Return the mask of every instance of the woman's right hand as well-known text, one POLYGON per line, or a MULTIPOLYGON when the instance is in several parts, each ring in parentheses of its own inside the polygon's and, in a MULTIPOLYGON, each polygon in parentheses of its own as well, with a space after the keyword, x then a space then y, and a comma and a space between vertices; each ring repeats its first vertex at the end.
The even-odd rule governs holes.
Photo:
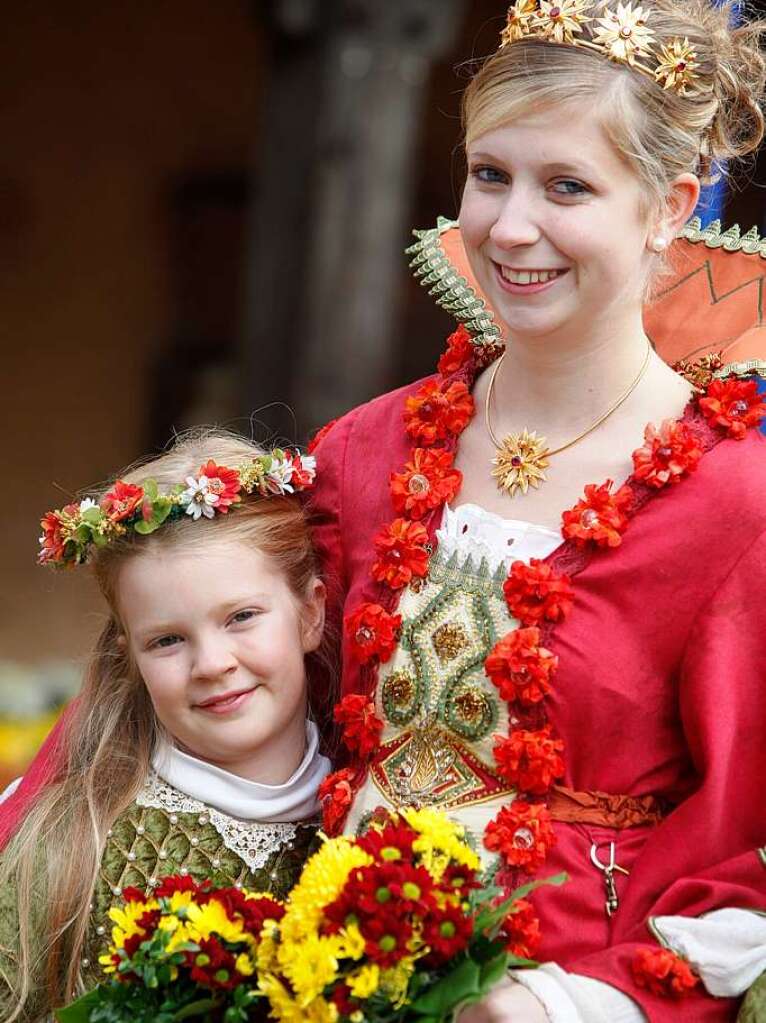
POLYGON ((550 1023, 550 1019, 539 1000, 524 987, 508 978, 502 981, 487 995, 479 1002, 466 1007, 457 1014, 455 1023, 550 1023))

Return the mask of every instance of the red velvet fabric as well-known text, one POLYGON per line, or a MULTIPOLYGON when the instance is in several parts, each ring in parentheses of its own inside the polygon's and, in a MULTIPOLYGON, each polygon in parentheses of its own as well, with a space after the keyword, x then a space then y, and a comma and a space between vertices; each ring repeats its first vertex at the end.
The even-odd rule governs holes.
MULTIPOLYGON (((636 515, 620 549, 597 552, 574 580, 576 598, 572 615, 554 631, 551 647, 561 660, 547 712, 556 730, 565 739, 568 788, 661 798, 673 809, 659 826, 618 831, 575 824, 555 824, 558 841, 540 874, 567 870, 571 879, 564 888, 542 890, 535 895, 545 934, 541 957, 615 985, 639 1001, 652 1023, 683 1019, 714 1023, 735 1019, 736 1004, 698 992, 679 1003, 651 996, 634 985, 629 965, 637 947, 654 942, 647 926, 648 916, 670 913, 695 915, 722 905, 766 909, 766 872, 755 850, 766 843, 763 790, 766 773, 766 441, 754 431, 744 441, 723 440, 707 453, 695 475, 655 497, 636 515), (632 873, 616 878, 621 906, 610 922, 605 916, 603 878, 588 859, 592 840, 616 841, 618 862, 632 873)), ((390 472, 400 469, 410 449, 400 418, 405 397, 418 383, 364 405, 340 420, 318 446, 318 487, 313 497, 317 541, 329 570, 345 596, 346 613, 368 600, 391 605, 388 593, 370 578, 374 533, 393 517, 388 487, 390 472)), ((375 679, 344 654, 343 691, 367 691, 375 679)), ((438 509, 425 523, 432 535, 441 513, 438 509)))

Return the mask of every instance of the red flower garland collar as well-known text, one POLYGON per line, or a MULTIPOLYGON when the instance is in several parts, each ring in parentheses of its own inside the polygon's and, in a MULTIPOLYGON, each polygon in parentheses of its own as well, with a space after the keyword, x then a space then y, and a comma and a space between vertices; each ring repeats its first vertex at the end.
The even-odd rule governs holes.
MULTIPOLYGON (((546 646, 555 625, 571 614, 575 596, 569 575, 557 571, 553 564, 572 563, 580 571, 596 548, 618 548, 634 514, 663 487, 680 482, 697 468, 703 452, 725 437, 741 439, 766 416, 755 380, 717 379, 693 401, 697 418, 646 426, 644 446, 633 453, 634 474, 614 493, 611 482, 586 485, 584 497, 562 515, 563 544, 550 559, 513 562, 503 588, 509 614, 521 624, 499 640, 485 661, 485 671, 509 705, 510 736, 498 736, 494 751, 497 772, 517 788, 517 798, 501 809, 485 831, 485 847, 498 852, 507 868, 535 872, 556 840, 545 799, 555 781, 564 775, 564 744, 545 721, 544 702, 550 691, 559 660, 546 646), (705 437, 705 421, 717 434, 705 437)), ((469 387, 485 363, 462 327, 448 338, 448 346, 438 365, 442 375, 428 381, 405 402, 404 427, 416 445, 402 472, 390 474, 391 501, 398 517, 374 536, 376 556, 370 573, 381 586, 381 603, 364 602, 347 616, 345 626, 352 656, 362 664, 364 695, 347 694, 336 707, 336 720, 344 726, 343 738, 353 764, 327 777, 320 793, 327 833, 339 832, 376 749, 383 724, 373 713, 378 664, 391 659, 402 618, 393 613, 403 587, 426 575, 432 550, 427 529, 419 520, 456 496, 463 476, 453 466, 456 443, 475 411, 469 387)), ((674 986, 688 988, 688 978, 678 976, 674 986)), ((648 980, 655 963, 641 975, 648 980)))

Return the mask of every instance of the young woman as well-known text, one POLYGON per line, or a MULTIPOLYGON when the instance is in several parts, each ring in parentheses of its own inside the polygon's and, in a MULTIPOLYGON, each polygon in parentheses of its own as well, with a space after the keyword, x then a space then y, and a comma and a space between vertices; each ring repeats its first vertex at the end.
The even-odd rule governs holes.
POLYGON ((642 306, 663 266, 664 252, 692 212, 713 160, 731 160, 756 148, 763 134, 764 62, 758 47, 761 24, 731 28, 731 8, 697 0, 631 4, 577 0, 517 0, 509 12, 501 47, 472 78, 463 103, 468 173, 459 218, 472 271, 504 328, 506 352, 474 346, 463 328, 451 338, 437 375, 355 409, 324 432, 315 451, 322 475, 315 499, 322 556, 344 583, 344 693, 335 717, 345 730, 348 760, 323 786, 326 824, 353 830, 376 806, 427 802, 465 822, 507 885, 566 871, 569 884, 534 895, 540 924, 527 920, 526 948, 547 962, 540 970, 514 976, 481 1005, 465 1009, 459 1021, 731 1021, 740 995, 766 966, 764 919, 749 911, 766 907, 762 784, 766 767, 766 673, 762 656, 766 617, 766 453, 757 426, 766 412, 752 379, 720 379, 699 394, 655 355, 642 327, 642 306))
POLYGON ((106 952, 111 931, 107 913, 129 884, 151 892, 164 876, 179 874, 286 895, 301 867, 316 833, 317 790, 330 766, 319 750, 318 728, 310 718, 305 658, 314 657, 322 644, 325 596, 298 492, 313 482, 313 460, 278 452, 268 455, 233 435, 209 433, 178 442, 168 453, 115 482, 98 502, 89 499, 44 517, 41 561, 56 565, 90 561, 110 611, 80 694, 57 735, 58 757, 32 807, 18 817, 24 785, 0 807, 0 818, 12 835, 0 858, 0 1019, 39 1020, 101 978, 98 955, 106 952))

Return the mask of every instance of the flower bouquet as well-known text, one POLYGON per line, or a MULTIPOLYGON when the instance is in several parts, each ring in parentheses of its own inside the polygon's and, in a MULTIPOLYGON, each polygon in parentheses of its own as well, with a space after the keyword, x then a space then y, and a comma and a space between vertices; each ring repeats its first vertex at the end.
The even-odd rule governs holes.
POLYGON ((262 894, 229 889, 213 891, 186 878, 166 879, 151 900, 128 890, 125 908, 110 911, 115 924, 112 948, 102 962, 113 978, 57 1015, 61 1023, 141 1023, 150 1019, 164 1023, 191 1018, 230 1023, 267 1017, 289 1023, 448 1023, 457 1008, 481 998, 511 966, 530 966, 538 932, 535 914, 525 897, 537 885, 563 882, 565 875, 527 884, 509 896, 481 879, 479 858, 466 840, 463 829, 433 809, 403 809, 400 813, 374 817, 361 837, 328 839, 306 864, 298 882, 284 905, 262 894))

